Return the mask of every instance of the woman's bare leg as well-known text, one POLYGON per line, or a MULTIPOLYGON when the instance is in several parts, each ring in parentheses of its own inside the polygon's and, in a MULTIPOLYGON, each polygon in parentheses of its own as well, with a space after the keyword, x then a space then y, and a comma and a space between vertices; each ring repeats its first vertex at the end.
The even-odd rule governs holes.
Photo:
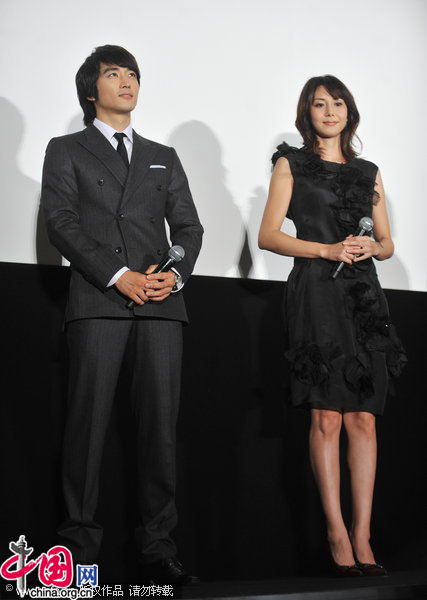
POLYGON ((328 540, 330 545, 332 557, 338 565, 353 565, 355 561, 350 541, 341 512, 340 489, 339 439, 343 418, 341 413, 336 411, 312 408, 311 413, 310 446, 310 457, 315 478, 319 489, 322 505, 326 516, 328 540))
POLYGON ((348 463, 350 468, 353 512, 352 526, 350 535, 355 554, 361 563, 374 563, 375 559, 370 546, 370 527, 374 486, 376 469, 377 448, 375 422, 375 416, 367 412, 346 412, 343 418, 348 437, 348 463))

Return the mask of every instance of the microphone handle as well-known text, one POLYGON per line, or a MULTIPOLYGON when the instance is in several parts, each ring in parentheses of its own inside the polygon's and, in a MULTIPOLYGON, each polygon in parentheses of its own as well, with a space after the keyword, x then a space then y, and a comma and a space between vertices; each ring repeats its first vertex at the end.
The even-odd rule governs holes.
POLYGON ((337 267, 336 267, 332 273, 331 278, 335 280, 342 269, 345 263, 343 262, 345 261, 341 261, 337 267))
POLYGON ((176 264, 176 260, 169 256, 168 255, 167 259, 158 264, 154 271, 153 270, 152 274, 166 271, 176 264))
MULTIPOLYGON (((335 280, 345 264, 344 261, 341 261, 338 266, 334 269, 332 273, 331 278, 335 280)), ((355 237, 362 235, 364 235, 367 231, 365 228, 361 227, 360 228, 356 233, 354 236, 355 237)))
MULTIPOLYGON (((176 264, 176 262, 173 258, 168 256, 167 259, 158 264, 154 271, 153 270, 152 274, 162 272, 168 271, 170 268, 176 264)), ((126 307, 131 310, 136 304, 135 300, 131 300, 127 303, 126 307)))

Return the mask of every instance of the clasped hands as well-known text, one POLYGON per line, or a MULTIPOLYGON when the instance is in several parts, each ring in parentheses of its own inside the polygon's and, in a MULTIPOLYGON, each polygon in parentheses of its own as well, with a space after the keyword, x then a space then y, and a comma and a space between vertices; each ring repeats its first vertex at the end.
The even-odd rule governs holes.
POLYGON ((357 236, 349 235, 344 241, 334 244, 328 244, 325 254, 323 257, 334 261, 344 262, 350 264, 361 261, 373 256, 378 256, 380 249, 378 243, 368 236, 357 236))
POLYGON ((169 271, 152 274, 157 265, 150 265, 145 273, 129 270, 122 274, 115 284, 116 287, 119 291, 137 304, 142 305, 148 301, 160 302, 166 299, 171 293, 176 281, 176 276, 173 271, 169 271))

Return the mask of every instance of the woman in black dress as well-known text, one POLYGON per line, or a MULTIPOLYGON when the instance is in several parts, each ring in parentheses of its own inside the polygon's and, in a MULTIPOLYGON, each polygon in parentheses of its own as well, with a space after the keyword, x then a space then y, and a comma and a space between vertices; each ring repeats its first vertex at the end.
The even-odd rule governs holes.
POLYGON ((341 575, 387 574, 376 562, 370 544, 370 525, 377 452, 375 418, 383 412, 389 376, 398 374, 406 359, 389 318, 387 303, 378 281, 372 257, 382 261, 391 257, 394 250, 387 214, 382 181, 378 168, 371 162, 357 158, 352 144, 359 121, 359 115, 352 95, 342 82, 330 75, 310 79, 303 88, 298 104, 296 125, 304 141, 302 149, 293 148, 283 142, 272 157, 274 166, 268 198, 259 234, 259 247, 276 253, 296 258, 286 286, 285 311, 290 350, 286 354, 291 367, 291 397, 293 405, 309 407, 311 414, 310 447, 311 461, 327 523, 327 532, 332 558, 341 575), (351 530, 347 531, 341 512, 340 493, 339 438, 343 424, 348 436, 348 463, 350 468, 353 512, 351 530), (373 235, 355 235, 362 217, 373 218, 373 235), (280 231, 286 215, 293 220, 297 231, 296 239, 280 231), (331 277, 340 261, 345 266, 336 277, 331 277))

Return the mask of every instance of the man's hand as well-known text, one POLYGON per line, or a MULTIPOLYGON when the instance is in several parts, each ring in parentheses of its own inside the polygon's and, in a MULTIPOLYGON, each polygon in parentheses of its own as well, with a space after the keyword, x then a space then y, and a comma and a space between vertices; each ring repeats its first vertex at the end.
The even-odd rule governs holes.
POLYGON ((147 278, 145 274, 129 270, 123 273, 120 278, 116 281, 115 285, 118 290, 137 304, 142 305, 150 299, 147 297, 146 288, 147 278))
POLYGON ((147 282, 145 286, 148 299, 154 301, 159 302, 165 300, 170 294, 176 282, 176 276, 173 271, 169 271, 151 274, 158 265, 150 265, 146 271, 146 276, 147 282))

